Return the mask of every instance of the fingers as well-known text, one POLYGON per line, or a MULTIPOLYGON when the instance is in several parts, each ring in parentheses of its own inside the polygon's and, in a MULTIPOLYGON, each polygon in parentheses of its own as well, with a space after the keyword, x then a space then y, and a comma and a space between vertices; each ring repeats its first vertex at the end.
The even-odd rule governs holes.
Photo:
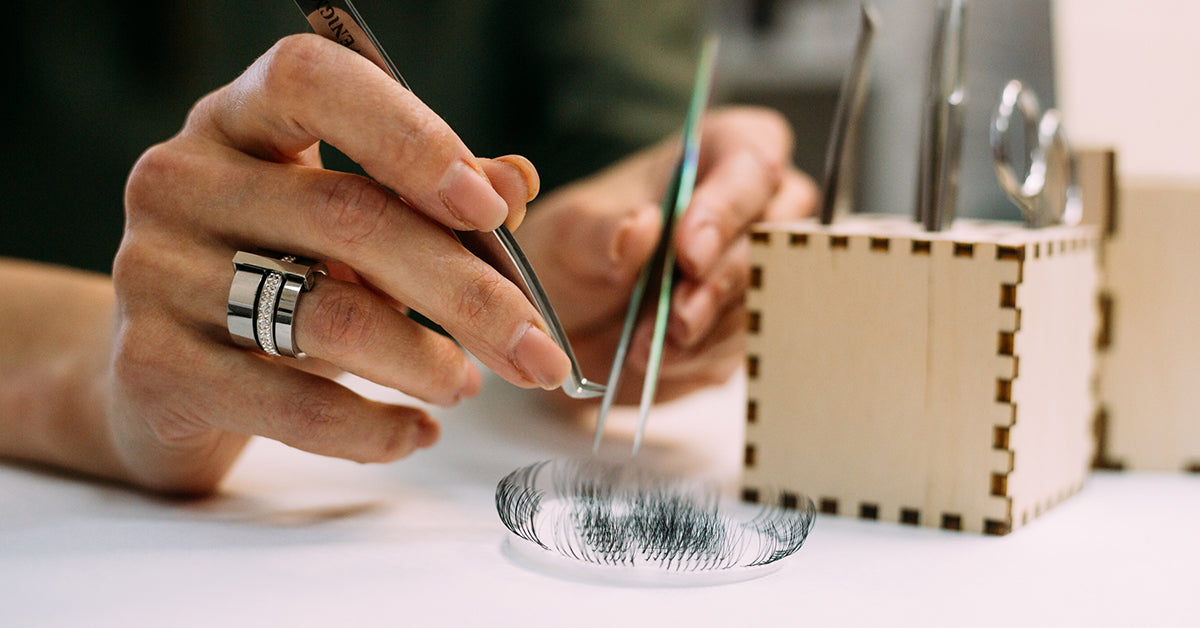
POLYGON ((435 320, 496 372, 522 386, 556 387, 569 372, 569 362, 545 332, 545 323, 519 290, 490 267, 465 251, 445 228, 490 230, 507 221, 515 227, 540 184, 535 169, 523 157, 477 160, 442 120, 377 67, 354 53, 316 36, 296 36, 283 39, 234 83, 202 100, 191 116, 179 145, 187 146, 189 136, 215 141, 216 147, 192 147, 199 153, 226 150, 215 159, 198 159, 188 185, 160 207, 191 207, 207 233, 224 236, 235 248, 276 250, 313 258, 345 262, 368 285, 435 320), (306 167, 317 140, 328 141, 364 167, 380 183, 306 167))
POLYGON ((186 127, 262 159, 296 163, 302 153, 320 140, 330 143, 364 168, 366 172, 438 222, 458 230, 492 230, 504 223, 509 213, 508 203, 493 187, 476 159, 447 124, 412 94, 375 65, 353 51, 313 34, 285 37, 233 83, 200 101, 186 127))
MULTIPOLYGON (((741 367, 744 361, 744 345, 745 309, 739 301, 733 304, 718 316, 703 343, 683 347, 669 340, 664 347, 655 399, 656 403, 666 402, 701 388, 723 383, 741 367)), ((639 325, 632 340, 629 357, 619 383, 616 401, 621 404, 639 404, 649 356, 652 333, 652 321, 646 320, 639 325)))
MULTIPOLYGON (((232 250, 276 250, 316 259, 337 260, 352 268, 358 279, 390 299, 411 307, 434 320, 497 373, 519 386, 554 388, 570 373, 567 358, 545 332, 544 322, 520 290, 483 261, 468 253, 448 230, 412 208, 378 184, 363 177, 302 166, 259 162, 230 149, 218 159, 191 158, 196 146, 177 146, 175 151, 153 150, 139 162, 137 184, 131 183, 131 214, 140 217, 174 212, 176 205, 197 208, 191 219, 173 227, 169 215, 159 215, 160 229, 178 231, 172 237, 190 239, 214 235, 218 241, 208 262, 214 277, 229 277, 232 250), (165 190, 179 190, 170 198, 155 198, 165 190)), ((192 317, 216 323, 213 317, 224 311, 224 302, 210 303, 191 312, 192 317)), ((406 333, 388 325, 378 333, 404 338, 406 333)), ((227 286, 210 288, 210 299, 224 298, 227 286)), ((379 362, 388 353, 382 344, 368 356, 379 362)), ((444 402, 447 389, 439 386, 434 402, 444 402)), ((345 362, 339 364, 355 371, 365 365, 345 362)), ((355 313, 380 311, 379 307, 354 309, 355 313)))
POLYGON ((540 178, 532 163, 521 155, 508 155, 489 160, 482 159, 478 161, 495 190, 504 198, 508 206, 509 212, 505 225, 511 230, 517 230, 524 218, 528 204, 536 197, 540 190, 540 178))
MULTIPOLYGON (((683 347, 693 347, 706 338, 719 322, 718 318, 731 306, 741 301, 748 283, 749 267, 749 242, 744 234, 730 243, 718 261, 703 276, 685 276, 673 297, 674 303, 669 330, 671 341, 683 347)), ((817 189, 810 177, 793 168, 786 172, 775 196, 767 201, 761 219, 769 221, 783 221, 801 218, 811 213, 818 198, 817 189)))
POLYGON ((431 446, 439 437, 439 427, 435 421, 419 409, 378 403, 364 399, 335 382, 294 369, 283 368, 245 352, 230 352, 238 367, 224 372, 237 375, 219 383, 229 394, 218 397, 225 402, 212 410, 219 428, 240 433, 261 435, 305 451, 362 462, 388 462, 408 456, 417 449, 431 446))
POLYGON ((708 338, 725 312, 741 302, 748 283, 749 269, 749 240, 741 237, 718 263, 716 268, 701 281, 686 280, 678 287, 673 295, 673 305, 668 327, 669 338, 674 345, 688 348, 697 346, 708 338))
POLYGON ((765 209, 763 217, 763 221, 784 221, 800 219, 812 215, 817 205, 819 198, 819 190, 814 180, 808 175, 793 167, 786 171, 776 194, 768 203, 765 209))
POLYGON ((544 208, 533 215, 519 234, 526 252, 537 268, 545 289, 552 296, 561 322, 569 329, 590 329, 613 318, 623 316, 630 291, 642 268, 654 251, 661 231, 661 213, 656 204, 646 201, 621 207, 587 203, 575 204, 568 199, 565 204, 544 208))
MULTIPOLYGON (((742 299, 748 282, 749 266, 749 240, 743 235, 731 243, 714 266, 701 276, 685 276, 675 294, 669 331, 672 342, 684 347, 696 346, 710 334, 718 322, 718 317, 732 305, 742 299)), ((774 197, 766 203, 762 219, 769 221, 794 220, 810 214, 817 200, 817 188, 810 178, 797 170, 791 168, 785 175, 774 197)))
POLYGON ((309 452, 364 462, 386 462, 407 456, 416 449, 431 446, 439 436, 438 424, 422 410, 368 401, 333 381, 292 368, 281 368, 277 361, 236 349, 213 351, 208 338, 174 336, 170 347, 147 332, 149 325, 144 325, 138 338, 126 338, 117 371, 134 400, 146 407, 140 408, 157 439, 165 444, 183 444, 212 430, 267 437, 309 452), (164 361, 165 350, 187 356, 189 360, 164 361), (220 391, 216 394, 201 395, 196 391, 220 391), (178 386, 181 377, 190 385, 178 386))
POLYGON ((377 295, 361 286, 328 278, 320 278, 312 290, 299 299, 296 315, 296 343, 309 355, 334 364, 341 369, 382 385, 405 392, 423 400, 440 405, 450 405, 480 392, 481 375, 452 340, 425 328, 393 308, 377 295))
POLYGON ((359 177, 292 166, 277 166, 271 175, 258 173, 264 184, 277 177, 279 193, 262 201, 254 224, 232 212, 224 228, 236 230, 230 237, 322 259, 338 259, 351 267, 364 282, 435 321, 499 375, 520 386, 553 388, 563 383, 569 371, 569 361, 545 332, 545 322, 519 289, 489 265, 468 252, 452 234, 371 181, 359 177), (275 233, 262 234, 261 220, 281 226, 275 233), (311 211, 295 210, 324 204, 323 208, 311 211))
MULTIPOLYGON (((453 341, 408 319, 386 298, 360 285, 327 277, 318 277, 312 290, 300 295, 293 327, 297 346, 316 359, 301 362, 289 359, 275 360, 280 364, 331 375, 329 365, 414 396, 434 404, 449 405, 478 393, 481 384, 479 372, 453 341)), ((147 234, 126 240, 114 266, 114 275, 122 300, 122 313, 136 322, 155 317, 169 317, 179 329, 200 329, 213 347, 220 351, 233 351, 224 315, 233 268, 226 256, 218 251, 199 250, 179 255, 163 255, 163 249, 180 250, 181 240, 170 236, 158 237, 147 234)))
POLYGON ((689 276, 702 277, 712 270, 733 242, 745 232, 748 225, 762 218, 769 201, 776 195, 790 159, 791 143, 790 129, 779 115, 762 110, 733 109, 710 115, 702 141, 702 159, 700 176, 688 210, 682 219, 677 231, 680 265, 689 276))

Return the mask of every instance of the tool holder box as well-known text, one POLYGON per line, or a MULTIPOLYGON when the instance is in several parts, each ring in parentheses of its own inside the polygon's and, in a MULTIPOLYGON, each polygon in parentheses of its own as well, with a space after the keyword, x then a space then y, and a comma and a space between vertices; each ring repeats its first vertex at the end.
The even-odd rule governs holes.
POLYGON ((748 300, 746 440, 742 497, 748 501, 790 505, 802 494, 813 497, 822 513, 991 534, 1007 534, 1080 489, 1092 461, 1098 291, 1099 228, 1092 226, 1028 229, 1009 223, 957 221, 949 231, 931 233, 904 217, 851 216, 829 227, 811 221, 763 225, 752 234, 752 269, 748 300))
POLYGON ((1200 185, 1178 182, 1134 181, 1112 188, 1103 247, 1102 311, 1104 319, 1100 357, 1099 411, 1097 417, 1098 467, 1137 470, 1200 472, 1200 249, 1195 242, 1200 230, 1200 185))

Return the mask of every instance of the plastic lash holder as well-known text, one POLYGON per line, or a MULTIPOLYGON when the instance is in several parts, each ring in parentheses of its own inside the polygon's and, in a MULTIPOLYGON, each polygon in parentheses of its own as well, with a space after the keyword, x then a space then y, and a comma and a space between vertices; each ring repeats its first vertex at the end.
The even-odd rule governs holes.
POLYGON ((618 467, 590 461, 556 460, 540 462, 514 471, 498 484, 496 496, 498 514, 510 532, 505 550, 511 559, 529 569, 572 580, 623 586, 705 586, 752 579, 775 571, 802 546, 815 520, 815 505, 807 498, 787 508, 753 506, 735 501, 722 502, 713 486, 654 475, 631 466, 618 467))

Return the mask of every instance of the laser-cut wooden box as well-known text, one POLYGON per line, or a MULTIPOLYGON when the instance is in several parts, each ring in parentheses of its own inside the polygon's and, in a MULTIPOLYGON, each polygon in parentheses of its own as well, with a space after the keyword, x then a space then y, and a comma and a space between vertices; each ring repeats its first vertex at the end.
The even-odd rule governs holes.
POLYGON ((1027 230, 1011 224, 957 221, 951 231, 929 234, 906 218, 852 216, 828 228, 811 221, 763 226, 753 234, 747 351, 748 390, 743 499, 784 504, 805 493, 814 499, 823 513, 1005 535, 1081 488, 1093 454, 1094 376, 1098 278, 1098 228, 1087 226, 1027 230))
POLYGON ((1110 206, 1103 252, 1103 300, 1106 323, 1100 357, 1100 411, 1097 418, 1098 448, 1097 467, 1143 470, 1200 472, 1200 253, 1200 184, 1183 182, 1137 181, 1121 186, 1115 206, 1110 206))

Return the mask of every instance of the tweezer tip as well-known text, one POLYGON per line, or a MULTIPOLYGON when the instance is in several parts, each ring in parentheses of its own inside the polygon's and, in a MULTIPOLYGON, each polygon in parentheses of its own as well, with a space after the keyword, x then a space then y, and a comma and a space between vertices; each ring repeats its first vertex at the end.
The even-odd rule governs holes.
POLYGON ((869 3, 863 3, 860 8, 860 13, 863 27, 872 31, 876 29, 881 20, 879 12, 873 4, 869 3))

